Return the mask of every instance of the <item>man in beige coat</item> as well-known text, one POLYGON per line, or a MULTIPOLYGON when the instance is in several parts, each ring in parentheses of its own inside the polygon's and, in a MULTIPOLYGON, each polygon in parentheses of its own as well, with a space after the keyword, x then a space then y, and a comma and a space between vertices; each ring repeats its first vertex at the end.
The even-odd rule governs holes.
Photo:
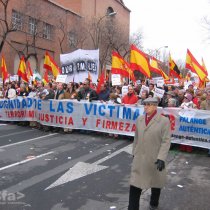
POLYGON ((141 196, 142 189, 146 189, 151 188, 150 209, 157 209, 159 202, 159 200, 161 189, 164 186, 166 179, 165 161, 170 147, 170 140, 171 136, 170 131, 170 123, 169 119, 163 116, 157 112, 158 98, 149 98, 144 100, 144 107, 146 115, 138 117, 136 124, 136 129, 133 146, 133 154, 134 158, 132 164, 130 186, 129 203, 128 210, 138 210, 139 208, 140 194, 141 196))

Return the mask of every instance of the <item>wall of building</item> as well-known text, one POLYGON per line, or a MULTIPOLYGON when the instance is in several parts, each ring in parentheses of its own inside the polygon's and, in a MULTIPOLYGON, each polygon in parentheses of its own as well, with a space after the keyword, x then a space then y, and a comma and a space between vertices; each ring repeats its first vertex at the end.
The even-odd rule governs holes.
MULTIPOLYGON (((48 51, 53 56, 55 60, 59 65, 59 60, 61 52, 61 49, 59 41, 63 37, 63 33, 58 29, 61 25, 60 20, 64 25, 65 30, 71 27, 74 19, 78 19, 78 15, 65 10, 54 4, 47 1, 40 0, 36 0, 36 2, 32 0, 20 0, 18 4, 15 4, 16 0, 10 0, 8 8, 8 20, 12 20, 12 10, 17 11, 25 15, 26 19, 30 16, 41 21, 38 25, 38 31, 40 33, 35 40, 35 45, 36 51, 33 47, 29 47, 28 54, 37 52, 37 58, 36 69, 40 70, 42 65, 45 52, 48 51), (41 37, 41 33, 43 30, 43 22, 53 25, 53 36, 51 40, 41 37), (67 21, 67 16, 70 21, 67 21), (26 7, 26 5, 26 1, 28 3, 26 7)), ((34 37, 28 33, 28 24, 26 20, 25 21, 23 31, 16 31, 10 34, 8 37, 9 42, 12 44, 13 48, 8 44, 5 44, 2 52, 5 56, 7 66, 8 70, 11 74, 16 74, 18 67, 18 63, 17 59, 18 51, 23 51, 26 47, 26 42, 32 43, 34 37)), ((68 49, 68 40, 69 39, 65 38, 62 44, 63 53, 66 53, 68 49)), ((26 56, 26 50, 25 53, 26 56)))
MULTIPOLYGON (((32 67, 36 66, 38 71, 42 70, 42 66, 45 52, 48 51, 59 65, 60 54, 62 53, 59 41, 62 39, 63 35, 62 31, 58 29, 61 26, 60 21, 61 20, 64 27, 66 33, 77 24, 79 25, 80 21, 85 21, 90 18, 95 17, 103 17, 106 13, 108 7, 112 7, 118 14, 113 18, 117 18, 123 25, 123 27, 129 40, 129 31, 130 11, 126 8, 120 4, 118 0, 71 0, 72 1, 66 0, 18 0, 18 5, 16 0, 10 0, 8 8, 8 19, 11 23, 12 15, 12 10, 15 10, 25 15, 23 16, 29 17, 30 16, 37 19, 42 23, 45 22, 52 25, 54 28, 53 38, 50 40, 44 38, 40 36, 36 39, 35 44, 36 50, 32 47, 27 48, 29 53, 37 53, 37 61, 33 56, 31 59, 32 67)), ((8 70, 11 74, 16 74, 18 66, 18 51, 23 51, 26 47, 26 42, 32 42, 33 37, 27 32, 29 23, 25 22, 23 31, 16 31, 12 33, 8 36, 8 41, 11 43, 13 47, 6 43, 4 46, 2 53, 5 57, 8 70)), ((68 37, 66 36, 62 44, 63 53, 69 52, 69 48, 68 37)), ((87 48, 91 49, 90 43, 83 48, 87 48)), ((0 17, 3 11, 2 12, 0 7, 0 17)), ((42 29, 38 28, 38 32, 40 29, 40 35, 42 29)))

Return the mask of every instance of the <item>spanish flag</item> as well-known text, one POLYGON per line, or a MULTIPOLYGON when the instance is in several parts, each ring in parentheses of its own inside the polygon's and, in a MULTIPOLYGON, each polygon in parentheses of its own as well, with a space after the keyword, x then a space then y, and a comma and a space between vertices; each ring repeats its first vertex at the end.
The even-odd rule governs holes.
POLYGON ((185 77, 185 81, 190 81, 191 76, 190 72, 188 72, 185 77))
POLYGON ((17 74, 18 75, 21 77, 24 82, 28 83, 29 82, 27 72, 25 60, 23 56, 22 57, 20 60, 20 62, 17 74))
POLYGON ((150 60, 150 67, 151 71, 156 72, 154 73, 160 74, 163 78, 165 80, 170 80, 170 79, 166 73, 160 68, 158 64, 158 60, 156 58, 152 57, 150 60))
POLYGON ((203 70, 204 70, 206 75, 208 76, 208 72, 203 59, 202 57, 202 64, 203 70))
POLYGON ((206 70, 202 67, 204 66, 201 66, 189 50, 188 48, 187 50, 186 61, 186 65, 185 67, 198 75, 199 79, 202 81, 204 81, 207 76, 206 70))
POLYGON ((53 59, 49 54, 47 51, 45 54, 44 64, 44 68, 52 72, 53 76, 56 77, 61 73, 61 71, 53 59))
POLYGON ((31 62, 27 61, 27 72, 28 80, 30 80, 30 77, 33 77, 33 72, 31 68, 30 63, 31 62))
POLYGON ((140 72, 146 76, 146 77, 151 78, 151 75, 149 65, 149 60, 144 52, 141 51, 133 45, 131 45, 130 59, 130 63, 131 69, 140 71, 140 72))
POLYGON ((48 74, 48 69, 46 69, 42 80, 44 84, 45 85, 49 83, 48 74))
POLYGON ((2 57, 1 66, 2 76, 2 80, 5 81, 9 76, 7 69, 5 59, 3 55, 2 57))
POLYGON ((114 74, 119 74, 125 77, 129 78, 133 81, 135 82, 136 81, 135 78, 134 73, 130 67, 130 64, 125 61, 117 52, 112 52, 112 60, 111 73, 114 74))
POLYGON ((100 81, 98 82, 96 90, 97 94, 101 93, 100 92, 100 90, 103 83, 104 85, 105 81, 105 70, 103 70, 98 80, 100 81))
POLYGON ((170 71, 169 75, 173 77, 178 77, 176 78, 181 79, 182 78, 180 70, 179 71, 178 67, 174 61, 171 57, 170 53, 169 56, 169 69, 170 67, 169 73, 170 71))

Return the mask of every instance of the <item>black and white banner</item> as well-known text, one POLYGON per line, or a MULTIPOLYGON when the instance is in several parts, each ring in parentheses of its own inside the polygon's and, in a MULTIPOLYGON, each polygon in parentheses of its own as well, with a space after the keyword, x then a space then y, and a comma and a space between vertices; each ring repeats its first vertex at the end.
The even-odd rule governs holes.
POLYGON ((61 67, 63 76, 64 75, 68 75, 68 82, 70 81, 79 82, 83 82, 86 78, 91 77, 92 81, 92 82, 96 83, 98 78, 99 68, 99 50, 85 50, 79 49, 71 53, 65 54, 61 54, 60 57, 61 67))

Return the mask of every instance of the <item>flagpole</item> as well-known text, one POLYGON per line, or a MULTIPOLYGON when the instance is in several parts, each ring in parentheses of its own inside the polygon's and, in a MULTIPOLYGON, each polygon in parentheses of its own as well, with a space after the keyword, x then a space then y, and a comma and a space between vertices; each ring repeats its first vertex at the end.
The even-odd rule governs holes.
POLYGON ((129 73, 129 85, 130 83, 130 71, 129 73))

